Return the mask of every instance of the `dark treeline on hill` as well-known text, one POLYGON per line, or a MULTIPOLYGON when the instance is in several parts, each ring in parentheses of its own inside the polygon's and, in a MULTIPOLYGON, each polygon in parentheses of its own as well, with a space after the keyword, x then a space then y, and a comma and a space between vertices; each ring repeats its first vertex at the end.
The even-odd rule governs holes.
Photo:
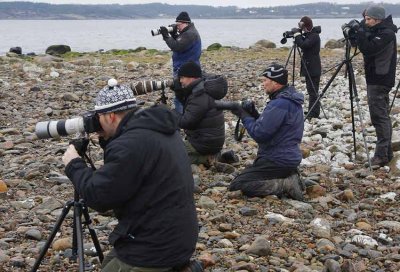
MULTIPOLYGON (((0 19, 135 19, 174 18, 180 11, 187 10, 190 14, 191 18, 196 19, 202 18, 207 19, 250 19, 273 18, 298 18, 304 15, 309 15, 315 18, 360 18, 362 10, 370 3, 346 5, 342 4, 326 3, 307 4, 288 6, 282 6, 262 8, 246 8, 244 9, 233 6, 225 7, 216 7, 201 5, 172 5, 157 3, 146 4, 124 5, 115 4, 105 5, 49 4, 42 3, 22 2, 0 2, 0 19)), ((382 4, 394 17, 400 17, 400 4, 382 4)))

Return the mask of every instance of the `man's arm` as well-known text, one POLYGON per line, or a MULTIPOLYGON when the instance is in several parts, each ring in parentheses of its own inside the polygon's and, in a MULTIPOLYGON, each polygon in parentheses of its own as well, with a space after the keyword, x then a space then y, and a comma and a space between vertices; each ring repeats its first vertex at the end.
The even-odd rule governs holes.
POLYGON ((172 51, 181 52, 186 50, 195 42, 197 38, 196 33, 195 33, 191 31, 187 31, 180 34, 175 40, 173 37, 169 37, 165 39, 165 41, 168 46, 172 51))
POLYGON ((373 37, 370 41, 368 38, 369 34, 367 31, 359 30, 357 34, 358 40, 358 46, 361 52, 369 57, 378 53, 382 50, 386 50, 385 48, 390 42, 394 41, 395 37, 395 33, 388 29, 373 37))
POLYGON ((208 99, 206 94, 203 94, 198 96, 189 98, 185 107, 184 114, 179 117, 178 116, 178 121, 179 127, 183 129, 187 129, 191 130, 196 128, 199 122, 203 119, 206 114, 208 110, 208 99))

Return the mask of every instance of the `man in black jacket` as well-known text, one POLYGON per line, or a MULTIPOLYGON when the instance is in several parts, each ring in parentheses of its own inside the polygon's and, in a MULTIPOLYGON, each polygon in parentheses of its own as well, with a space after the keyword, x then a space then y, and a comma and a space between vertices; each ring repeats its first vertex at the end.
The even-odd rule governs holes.
POLYGON ((194 251, 198 235, 198 225, 193 196, 194 183, 186 150, 179 133, 175 114, 162 106, 156 106, 142 110, 137 110, 137 105, 131 89, 122 86, 111 84, 100 91, 97 96, 95 110, 98 115, 102 129, 99 133, 101 146, 104 150, 104 165, 97 170, 93 170, 80 158, 73 145, 69 146, 62 159, 66 166, 65 171, 81 198, 85 199, 87 206, 101 212, 113 209, 119 222, 109 237, 110 244, 114 247, 103 263, 103 271, 146 271, 159 272, 181 267, 188 263, 194 251))
POLYGON ((313 23, 311 17, 305 16, 300 19, 299 28, 292 29, 294 36, 296 45, 300 47, 303 53, 301 65, 301 75, 305 77, 307 92, 309 96, 308 113, 308 118, 318 118, 320 113, 320 104, 319 100, 313 108, 312 107, 318 98, 319 87, 321 72, 321 67, 320 52, 321 42, 318 30, 313 27, 313 23))
POLYGON ((375 153, 371 161, 371 165, 378 165, 382 166, 388 164, 393 157, 393 153, 391 144, 392 132, 392 126, 389 114, 389 93, 395 82, 397 48, 396 37, 397 27, 393 23, 391 15, 385 18, 385 9, 380 6, 372 5, 365 10, 364 15, 364 21, 359 29, 357 33, 357 42, 360 50, 363 54, 364 60, 365 75, 367 83, 367 95, 371 121, 376 131, 377 139, 375 153))
POLYGON ((217 88, 206 89, 205 82, 202 77, 202 72, 200 66, 194 62, 187 62, 179 69, 178 74, 182 89, 177 96, 183 104, 184 109, 183 114, 178 114, 178 121, 179 127, 185 130, 188 142, 186 142, 189 155, 191 158, 192 163, 199 164, 201 163, 206 164, 208 163, 207 159, 212 155, 219 153, 223 146, 225 138, 224 119, 224 115, 222 110, 217 110, 215 106, 215 98, 221 96, 220 92, 224 92, 223 88, 217 88))

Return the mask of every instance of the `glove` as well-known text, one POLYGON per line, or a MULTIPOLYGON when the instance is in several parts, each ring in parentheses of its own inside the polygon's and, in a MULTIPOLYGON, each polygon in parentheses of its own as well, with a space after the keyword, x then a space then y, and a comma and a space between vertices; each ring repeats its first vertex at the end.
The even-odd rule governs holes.
POLYGON ((169 33, 167 28, 163 26, 160 26, 160 32, 164 39, 165 39, 169 37, 169 33))
POLYGON ((297 28, 292 28, 291 31, 293 34, 293 36, 294 38, 300 35, 301 35, 301 29, 297 28))
POLYGON ((260 115, 255 107, 255 105, 253 101, 250 100, 246 100, 242 102, 242 109, 252 117, 256 119, 258 119, 260 115))
POLYGON ((178 29, 176 24, 173 24, 168 26, 173 28, 173 32, 172 30, 171 35, 175 40, 177 38, 178 34, 178 29))

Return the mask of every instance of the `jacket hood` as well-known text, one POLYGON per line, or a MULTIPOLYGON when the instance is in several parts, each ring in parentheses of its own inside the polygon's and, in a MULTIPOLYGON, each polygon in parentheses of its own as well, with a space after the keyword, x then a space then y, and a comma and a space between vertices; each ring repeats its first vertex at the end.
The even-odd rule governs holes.
POLYGON ((397 27, 393 22, 392 15, 389 15, 380 23, 371 28, 372 29, 388 28, 392 30, 396 33, 397 33, 397 27))
POLYGON ((117 131, 116 136, 120 135, 123 131, 134 129, 139 129, 137 128, 152 130, 160 133, 167 134, 174 134, 178 128, 178 123, 176 118, 173 112, 169 110, 163 106, 157 105, 136 112, 127 114, 123 119, 120 124, 117 131))
POLYGON ((292 86, 288 86, 279 91, 279 92, 276 97, 277 98, 282 98, 290 100, 297 104, 302 105, 304 102, 304 95, 301 93, 296 91, 296 89, 292 86))

